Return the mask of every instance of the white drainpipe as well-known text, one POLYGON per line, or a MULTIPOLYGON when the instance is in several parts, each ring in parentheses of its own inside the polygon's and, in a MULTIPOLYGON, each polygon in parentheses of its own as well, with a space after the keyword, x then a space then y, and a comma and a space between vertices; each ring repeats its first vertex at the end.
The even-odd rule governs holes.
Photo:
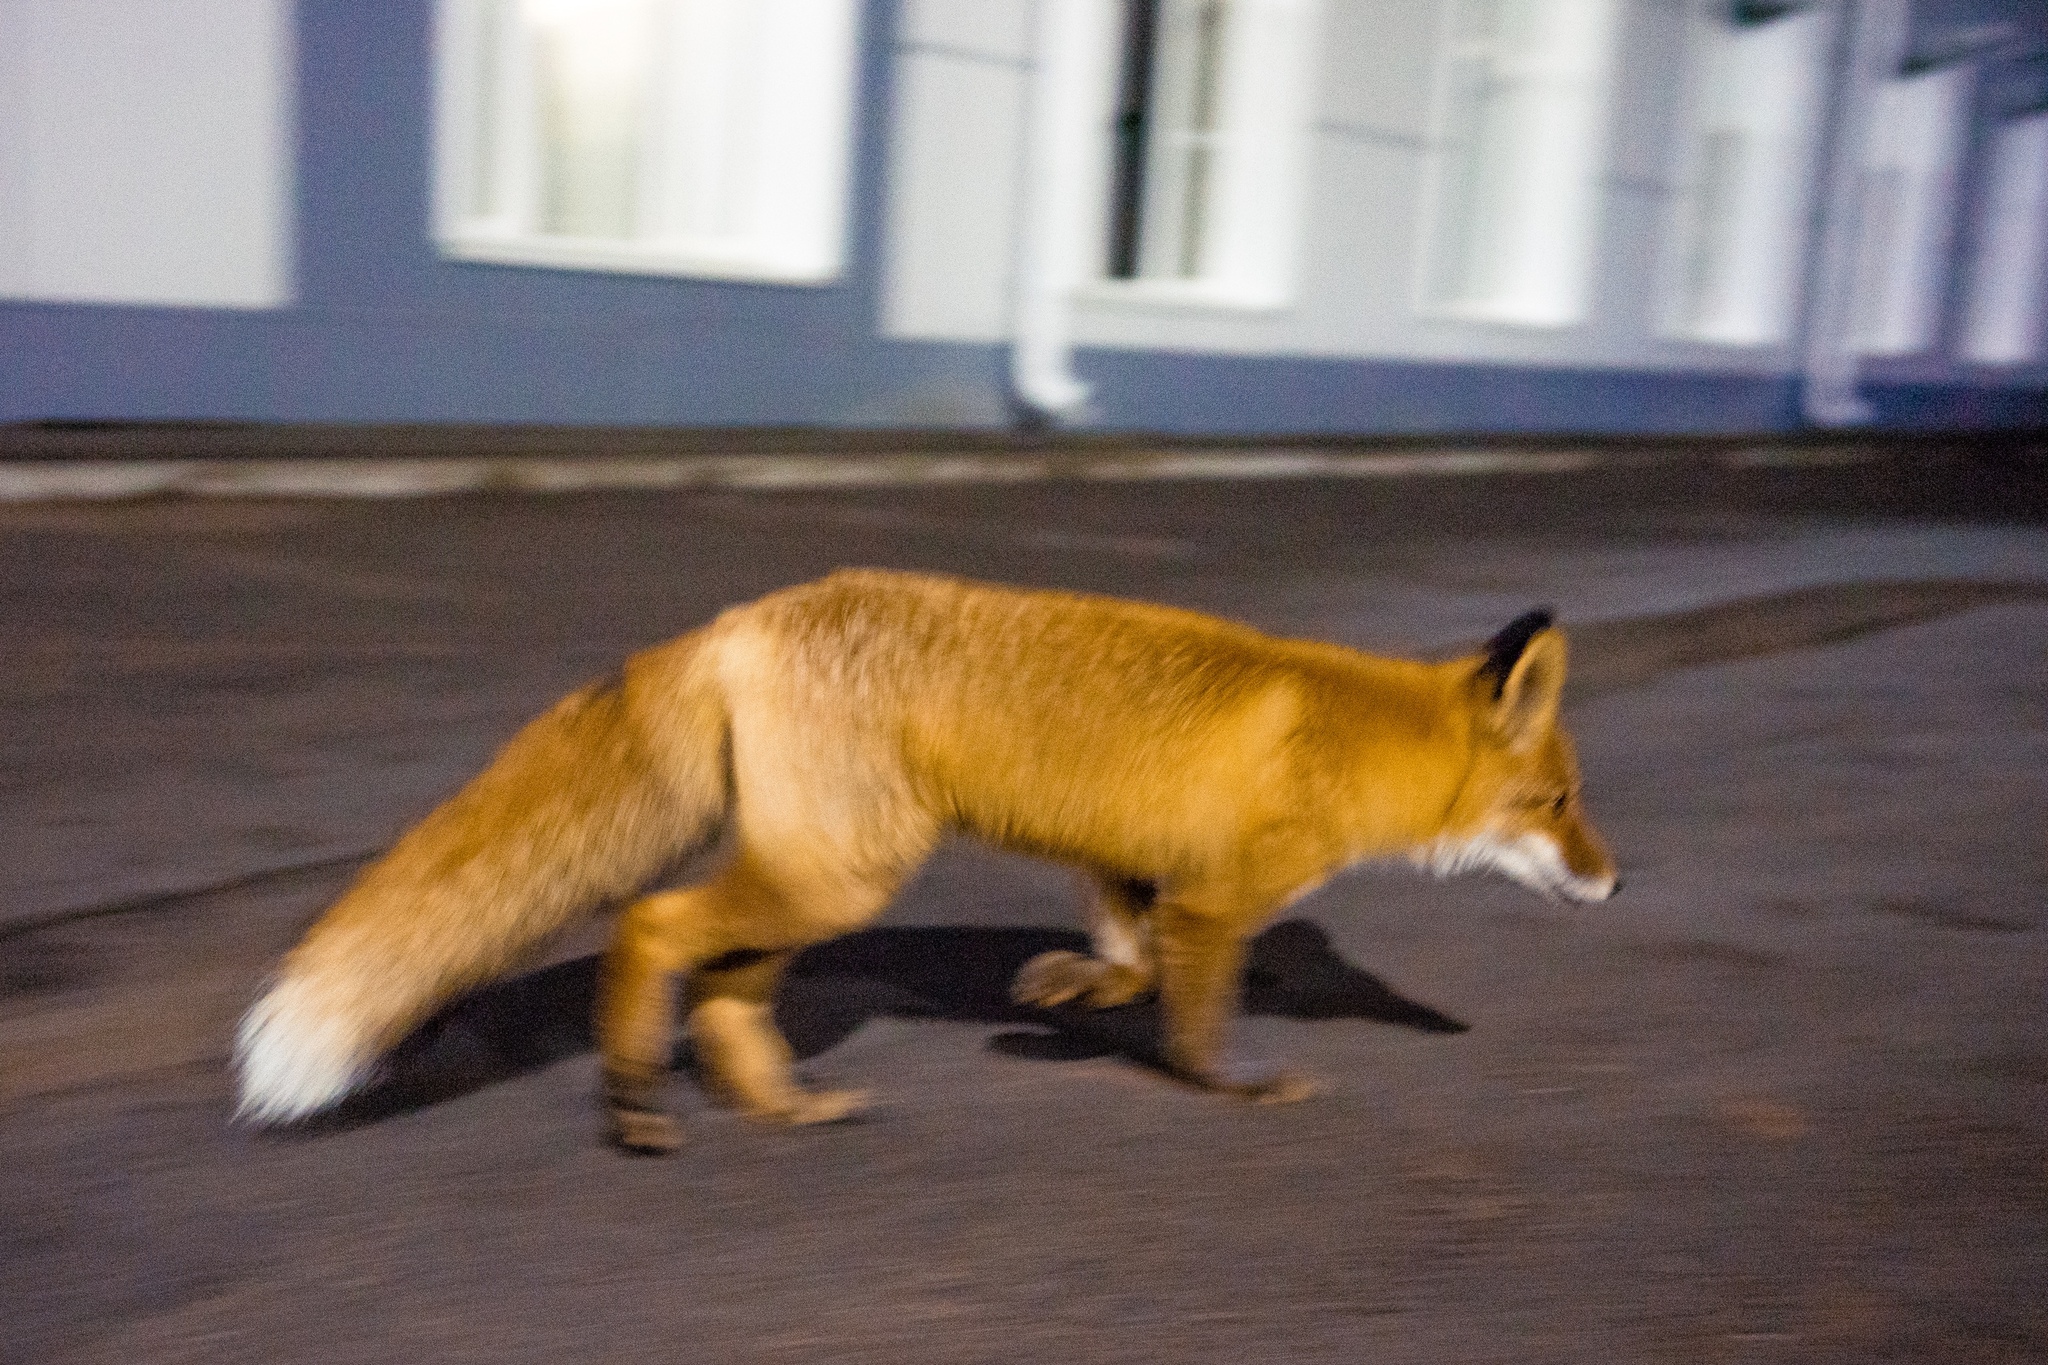
POLYGON ((1082 277, 1084 252, 1081 230, 1089 217, 1084 199, 1100 103, 1095 85, 1101 65, 1098 0, 1037 0, 1034 17, 1033 59, 1019 221, 1011 352, 1011 381, 1015 397, 1042 419, 1056 423, 1079 416, 1091 391, 1073 372, 1072 297, 1082 277))
POLYGON ((1862 228, 1862 206, 1872 113, 1881 84, 1897 73, 1908 36, 1907 0, 1843 0, 1843 14, 1848 26, 1845 68, 1840 89, 1831 162, 1803 345, 1802 415, 1816 426, 1844 426, 1871 421, 1874 411, 1857 391, 1860 361, 1852 331, 1859 300, 1858 259, 1862 228))

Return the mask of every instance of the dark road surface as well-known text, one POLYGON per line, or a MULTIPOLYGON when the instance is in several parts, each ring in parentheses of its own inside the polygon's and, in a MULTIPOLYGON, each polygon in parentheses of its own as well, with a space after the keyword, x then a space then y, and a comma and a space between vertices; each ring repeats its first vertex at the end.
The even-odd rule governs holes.
POLYGON ((192 501, 0 507, 0 1361, 1540 1362, 2010 1362, 2048 1360, 2048 494, 2039 465, 1923 450, 1835 468, 1727 469, 1708 461, 1549 476, 324 502, 192 501), (1301 1106, 1255 1109, 1182 1090, 1144 1066, 1154 1024, 1147 1006, 1082 1017, 1010 1007, 1007 977, 1032 952, 1075 941, 1075 895, 1060 869, 950 845, 874 928, 803 956, 778 1008, 811 1081, 873 1087, 883 1104, 862 1123, 789 1132, 746 1125, 676 1078, 690 1142, 670 1160, 627 1160, 598 1144, 588 1017, 599 920, 523 974, 463 1002, 401 1050, 383 1087, 307 1133, 256 1135, 228 1125, 227 1038, 272 963, 355 870, 557 694, 736 602, 845 564, 889 564, 1164 600, 1385 652, 1441 653, 1480 638, 1531 603, 1554 603, 1574 638, 1571 707, 1592 813, 1618 854, 1629 889, 1605 907, 1555 907, 1503 883, 1367 868, 1307 899, 1257 942, 1238 1047, 1313 1071, 1328 1093, 1301 1106))

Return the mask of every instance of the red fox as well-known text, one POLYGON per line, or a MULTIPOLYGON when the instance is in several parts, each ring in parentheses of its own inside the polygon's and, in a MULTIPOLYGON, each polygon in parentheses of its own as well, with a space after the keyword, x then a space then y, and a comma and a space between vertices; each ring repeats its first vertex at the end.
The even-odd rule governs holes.
POLYGON ((448 999, 502 972, 572 919, 633 893, 681 854, 723 837, 730 853, 707 883, 645 895, 625 907, 601 968, 596 1027, 611 1139, 631 1151, 667 1151, 680 1135, 661 1105, 681 978, 688 1027, 711 1088, 752 1117, 803 1124, 851 1114, 862 1095, 800 1089, 770 1009, 778 975, 796 951, 869 922, 948 830, 1079 866, 1092 880, 1091 953, 1049 952, 1026 963, 1011 988, 1020 1004, 1106 1007, 1157 992, 1167 1069, 1194 1085, 1272 1103, 1311 1093, 1299 1075, 1231 1075, 1220 1059, 1248 939, 1281 909, 1350 865, 1401 856, 1442 874, 1488 866, 1548 896, 1598 902, 1617 889, 1615 865, 1583 812, 1574 749, 1558 721, 1567 645, 1545 611, 1521 616, 1477 654, 1440 664, 1381 658, 1331 644, 1286 640, 1184 610, 1060 592, 1014 590, 937 576, 850 570, 727 611, 706 627, 631 657, 616 677, 573 693, 519 732, 480 775, 401 838, 308 932, 238 1029, 241 1116, 285 1122, 329 1106, 364 1081, 379 1056, 448 999))

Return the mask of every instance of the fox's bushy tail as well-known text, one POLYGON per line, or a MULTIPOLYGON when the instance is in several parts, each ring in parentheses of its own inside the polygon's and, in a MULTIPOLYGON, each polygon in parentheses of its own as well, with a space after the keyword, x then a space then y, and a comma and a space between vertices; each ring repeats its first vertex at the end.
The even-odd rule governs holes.
POLYGON ((362 1083, 379 1056, 448 999, 512 967, 523 954, 581 916, 640 887, 672 860, 714 834, 726 806, 725 720, 715 693, 696 676, 694 642, 686 640, 653 653, 666 656, 642 674, 581 689, 523 728, 476 778, 409 832, 338 900, 285 959, 272 986, 241 1020, 235 1051, 241 1082, 237 1116, 265 1122, 287 1122, 328 1106, 362 1083))

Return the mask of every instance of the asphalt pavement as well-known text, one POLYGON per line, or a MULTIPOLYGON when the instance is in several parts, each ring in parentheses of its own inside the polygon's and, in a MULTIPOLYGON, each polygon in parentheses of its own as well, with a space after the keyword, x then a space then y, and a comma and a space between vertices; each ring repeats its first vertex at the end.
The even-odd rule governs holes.
POLYGON ((1516 1362, 2008 1362, 2048 1357, 2048 470, 2039 451, 1956 440, 1785 466, 1688 454, 1548 473, 744 491, 491 493, 395 500, 182 497, 0 508, 0 1361, 1516 1362), (1497 881, 1364 868, 1297 905, 1256 943, 1238 1047, 1315 1073, 1326 1093, 1296 1107, 1252 1108, 1182 1089, 1149 1068, 1150 1006, 1086 1015, 1009 1006, 1007 976, 1035 951, 1076 942, 1075 889, 1063 870, 961 844, 946 846, 875 927, 800 957, 777 1009, 811 1081, 873 1088, 882 1104, 861 1122, 789 1132, 746 1124, 675 1078, 690 1140, 672 1159, 629 1160, 599 1144, 588 1014, 602 918, 421 1031, 365 1100, 301 1133, 251 1133, 229 1123, 228 1036, 270 966, 358 868, 558 694, 741 600, 852 563, 916 568, 1162 600, 1377 651, 1443 655, 1537 603, 1555 606, 1574 642, 1569 707, 1593 816, 1618 854, 1628 889, 1606 906, 1557 907, 1497 881))

